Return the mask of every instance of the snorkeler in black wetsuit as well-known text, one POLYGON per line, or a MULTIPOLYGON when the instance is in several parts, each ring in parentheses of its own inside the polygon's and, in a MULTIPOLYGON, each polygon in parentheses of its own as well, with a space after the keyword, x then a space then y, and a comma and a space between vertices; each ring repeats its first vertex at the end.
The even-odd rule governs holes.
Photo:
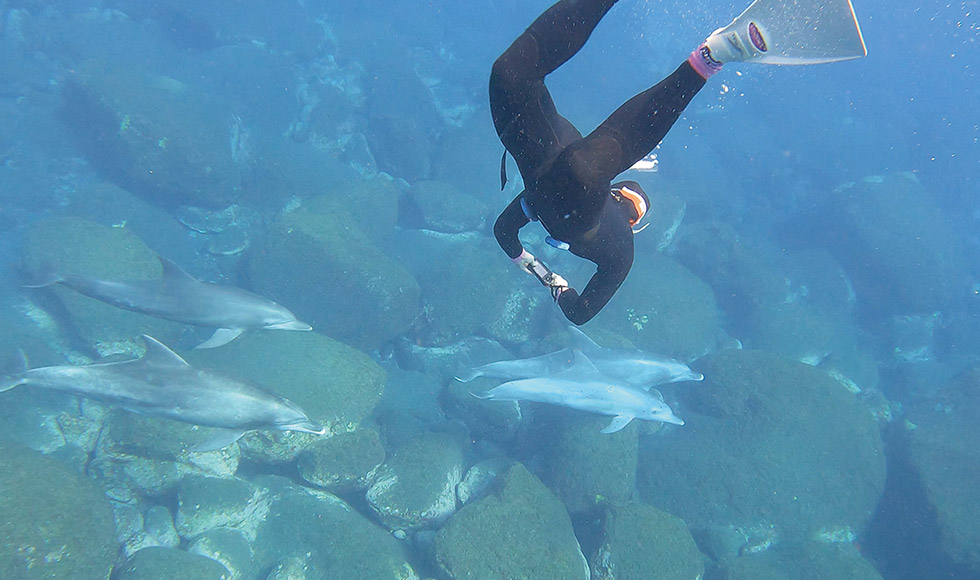
POLYGON ((605 306, 629 273, 633 260, 633 228, 650 206, 647 197, 636 182, 611 183, 614 178, 651 152, 660 142, 705 81, 722 65, 699 49, 665 80, 628 100, 585 138, 557 110, 543 79, 573 56, 586 42, 596 25, 617 0, 561 0, 543 13, 494 63, 490 79, 490 104, 494 125, 503 144, 516 161, 526 187, 499 216, 493 228, 496 239, 509 258, 547 284, 566 317, 578 326, 590 320, 605 306), (549 242, 595 263, 598 269, 581 294, 524 249, 518 237, 518 230, 533 220, 539 220, 551 236, 549 242))
MULTIPOLYGON (((621 285, 633 264, 633 228, 649 209, 649 200, 637 182, 610 183, 656 147, 709 77, 718 72, 726 61, 748 61, 770 64, 814 64, 861 58, 868 54, 850 0, 816 0, 808 1, 756 0, 729 25, 713 32, 670 76, 627 101, 585 138, 558 112, 543 79, 580 50, 600 20, 618 0, 560 0, 535 20, 493 64, 489 89, 492 118, 500 140, 516 161, 526 187, 497 218, 493 231, 501 247, 514 262, 546 284, 566 317, 578 326, 589 321, 604 307, 621 285), (549 233, 548 243, 596 263, 597 270, 581 294, 527 251, 518 239, 518 231, 531 221, 540 221, 549 233)), ((506 181, 505 166, 501 163, 502 186, 506 181)))

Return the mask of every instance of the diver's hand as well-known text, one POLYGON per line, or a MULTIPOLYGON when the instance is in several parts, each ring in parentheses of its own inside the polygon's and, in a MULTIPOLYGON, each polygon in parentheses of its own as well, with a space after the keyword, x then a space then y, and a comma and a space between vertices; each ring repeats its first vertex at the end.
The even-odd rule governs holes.
POLYGON ((557 303, 562 293, 569 289, 569 284, 563 277, 555 273, 551 273, 546 282, 550 289, 553 300, 557 303))
POLYGON ((517 257, 511 260, 522 270, 531 274, 534 274, 530 267, 537 259, 529 252, 525 249, 523 249, 521 254, 517 257))

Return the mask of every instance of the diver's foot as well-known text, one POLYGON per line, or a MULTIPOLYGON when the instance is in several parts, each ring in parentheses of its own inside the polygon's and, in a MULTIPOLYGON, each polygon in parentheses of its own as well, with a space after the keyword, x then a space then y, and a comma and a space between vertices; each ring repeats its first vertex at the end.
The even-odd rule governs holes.
POLYGON ((688 62, 695 71, 706 80, 721 70, 723 66, 724 62, 716 59, 706 41, 693 51, 689 57, 688 62))

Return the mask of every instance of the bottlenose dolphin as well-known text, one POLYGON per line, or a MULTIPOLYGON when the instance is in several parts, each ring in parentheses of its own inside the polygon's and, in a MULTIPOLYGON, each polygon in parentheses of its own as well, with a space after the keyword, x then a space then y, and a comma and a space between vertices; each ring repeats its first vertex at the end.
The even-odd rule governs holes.
POLYGON ((147 350, 143 357, 127 361, 73 366, 40 367, 0 382, 0 393, 24 385, 63 392, 111 404, 129 411, 224 430, 210 441, 198 446, 195 450, 214 450, 226 446, 240 438, 245 431, 256 429, 275 429, 325 434, 324 428, 313 422, 297 404, 254 385, 208 370, 192 367, 176 353, 150 336, 143 335, 147 350))
POLYGON ((513 380, 550 375, 570 367, 574 359, 571 349, 566 349, 530 358, 497 361, 473 368, 461 368, 455 378, 461 382, 469 382, 480 376, 506 380, 513 380))
POLYGON ((600 347, 578 328, 568 327, 573 336, 573 347, 531 358, 497 361, 470 369, 461 369, 456 378, 463 383, 481 376, 506 380, 528 379, 553 374, 571 366, 574 350, 582 351, 601 373, 631 386, 647 389, 657 385, 683 381, 700 381, 704 378, 702 374, 693 371, 685 364, 679 360, 645 353, 641 351, 600 347))
POLYGON ((654 390, 649 392, 627 385, 603 375, 582 351, 574 350, 574 363, 570 368, 548 376, 516 380, 504 383, 483 393, 472 393, 476 398, 509 401, 533 401, 577 409, 614 417, 610 424, 600 432, 611 433, 624 428, 633 418, 683 425, 684 421, 675 416, 658 391, 654 390))
POLYGON ((161 279, 132 281, 112 281, 71 274, 59 275, 49 271, 44 280, 27 287, 43 287, 58 283, 84 295, 127 310, 182 323, 217 329, 212 336, 196 348, 211 348, 221 346, 235 339, 246 329, 260 329, 310 331, 313 327, 298 320, 289 310, 275 302, 239 288, 201 282, 189 275, 176 264, 162 256, 158 256, 164 270, 161 279))
POLYGON ((569 330, 573 336, 573 348, 580 350, 589 358, 602 373, 626 383, 631 386, 647 389, 659 385, 683 381, 703 381, 703 374, 692 371, 688 365, 676 359, 646 353, 639 350, 604 348, 595 343, 580 329, 570 326, 569 330))

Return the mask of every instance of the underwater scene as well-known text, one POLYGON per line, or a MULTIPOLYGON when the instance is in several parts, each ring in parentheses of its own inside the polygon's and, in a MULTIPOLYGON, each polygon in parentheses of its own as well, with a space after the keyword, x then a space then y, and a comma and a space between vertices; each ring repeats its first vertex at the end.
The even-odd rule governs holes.
POLYGON ((980 2, 803 0, 655 0, 364 0, 360 1, 0 0, 0 580, 669 580, 980 579, 980 164, 980 2))

